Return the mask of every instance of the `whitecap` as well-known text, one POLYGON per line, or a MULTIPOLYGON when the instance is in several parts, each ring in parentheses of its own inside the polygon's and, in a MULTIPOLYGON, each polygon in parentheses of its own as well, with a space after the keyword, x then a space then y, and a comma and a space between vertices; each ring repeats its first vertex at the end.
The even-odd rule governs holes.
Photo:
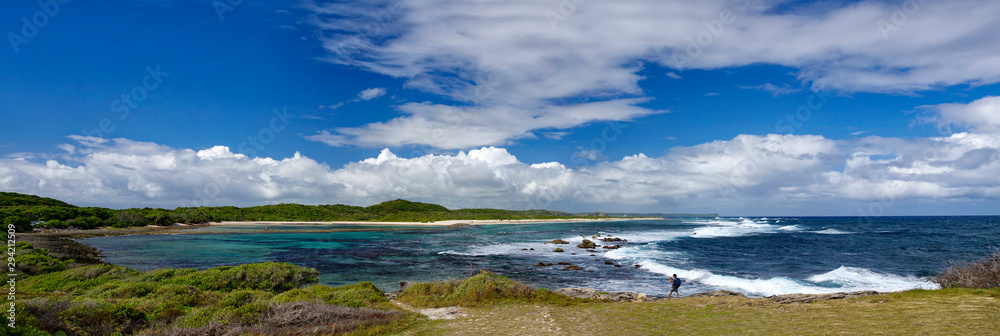
POLYGON ((830 234, 834 235, 845 234, 855 234, 856 232, 841 231, 841 230, 834 229, 830 228, 832 229, 828 229, 817 231, 812 231, 812 233, 823 234, 830 234))
POLYGON ((641 262, 644 269, 658 274, 667 275, 677 274, 686 281, 693 281, 706 286, 745 293, 752 296, 765 296, 796 293, 811 294, 872 290, 885 292, 898 291, 921 288, 926 289, 937 289, 937 285, 912 276, 902 276, 875 272, 864 268, 841 267, 833 271, 812 276, 804 280, 798 280, 785 277, 775 277, 763 279, 752 279, 716 274, 706 270, 696 269, 682 269, 646 260, 641 262))

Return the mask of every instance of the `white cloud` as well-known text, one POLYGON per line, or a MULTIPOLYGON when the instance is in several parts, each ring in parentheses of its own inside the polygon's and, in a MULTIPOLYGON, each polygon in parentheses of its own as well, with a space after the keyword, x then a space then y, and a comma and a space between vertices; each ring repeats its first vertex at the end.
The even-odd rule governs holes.
POLYGON ((667 75, 667 76, 674 79, 682 79, 683 77, 673 72, 669 72, 665 74, 667 75))
MULTIPOLYGON (((406 88, 417 89, 451 98, 467 117, 461 122, 437 122, 412 114, 376 124, 327 131, 316 139, 337 138, 332 144, 371 146, 422 143, 424 134, 404 128, 416 124, 432 128, 425 131, 469 135, 461 148, 502 144, 546 126, 515 125, 496 132, 473 132, 501 110, 546 119, 556 103, 586 97, 588 102, 647 96, 640 85, 642 65, 652 63, 678 70, 731 68, 754 64, 771 64, 793 68, 806 88, 849 92, 878 92, 907 93, 956 85, 979 85, 1000 82, 1000 35, 992 33, 1000 29, 1000 2, 980 0, 924 1, 890 32, 883 34, 884 22, 892 22, 898 4, 881 1, 849 2, 820 10, 779 0, 762 2, 715 0, 693 2, 642 0, 623 2, 590 1, 565 7, 562 2, 519 0, 466 1, 454 0, 419 1, 404 0, 389 6, 377 1, 311 5, 329 61, 407 80, 406 88), (383 143, 368 134, 399 133, 383 143)), ((603 114, 587 118, 565 118, 560 129, 569 129, 594 120, 614 120, 603 114)), ((634 102, 626 119, 654 113, 634 102)), ((574 110, 573 104, 558 107, 574 110)))
POLYGON ((333 168, 297 153, 288 159, 250 158, 221 145, 202 150, 180 149, 123 139, 101 140, 77 136, 76 152, 61 155, 58 160, 0 159, 0 189, 54 197, 83 205, 132 206, 248 205, 279 202, 370 204, 397 198, 435 202, 451 207, 547 208, 581 210, 645 209, 649 211, 727 211, 739 213, 810 209, 813 214, 854 214, 854 208, 830 208, 835 204, 878 204, 884 208, 931 199, 940 204, 962 201, 997 202, 1000 194, 1000 134, 959 133, 948 137, 908 139, 871 137, 841 141, 808 135, 745 135, 689 147, 676 147, 660 158, 640 154, 572 169, 558 162, 524 163, 503 148, 487 147, 451 155, 428 154, 410 158, 401 157, 384 148, 379 156, 333 168))
POLYGON ((955 126, 985 132, 1000 132, 1000 96, 988 96, 967 104, 954 103, 925 106, 921 108, 935 112, 937 116, 930 119, 940 127, 945 128, 955 126))
POLYGON ((365 101, 371 100, 377 98, 386 94, 386 88, 370 88, 360 92, 357 98, 365 101))
POLYGON ((784 84, 780 87, 770 83, 765 83, 765 84, 754 86, 742 86, 739 88, 746 89, 759 90, 771 93, 775 97, 797 93, 804 90, 800 88, 796 89, 787 84, 784 84))
POLYGON ((649 114, 663 112, 634 106, 645 99, 619 99, 563 106, 549 106, 536 109, 519 109, 504 105, 478 106, 454 106, 426 103, 410 103, 400 106, 399 110, 407 115, 384 122, 371 123, 362 127, 335 128, 334 132, 324 131, 305 138, 335 146, 357 145, 365 147, 423 145, 447 149, 463 149, 486 145, 504 145, 515 139, 537 137, 532 131, 539 129, 563 129, 604 120, 626 121, 649 114))

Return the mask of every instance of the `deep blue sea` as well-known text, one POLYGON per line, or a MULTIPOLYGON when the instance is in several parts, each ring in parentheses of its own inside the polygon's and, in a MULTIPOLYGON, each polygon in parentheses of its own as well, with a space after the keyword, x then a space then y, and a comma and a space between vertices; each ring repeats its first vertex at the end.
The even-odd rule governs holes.
POLYGON ((267 261, 283 261, 320 270, 320 283, 336 286, 369 280, 385 291, 397 290, 399 280, 430 281, 462 278, 485 268, 533 286, 549 288, 588 287, 606 291, 633 291, 664 297, 669 289, 665 275, 676 274, 683 278, 682 295, 718 289, 738 291, 755 297, 787 293, 815 293, 865 290, 894 291, 916 288, 937 288, 924 279, 944 269, 950 262, 982 259, 1000 244, 1000 217, 895 217, 873 218, 830 217, 822 218, 690 218, 620 222, 527 224, 474 226, 452 228, 354 232, 302 233, 294 229, 313 230, 339 228, 343 226, 321 226, 283 227, 280 233, 239 233, 248 227, 211 227, 170 235, 99 237, 79 240, 105 252, 107 262, 142 270, 165 268, 204 268, 267 261), (628 239, 617 251, 598 248, 595 254, 576 247, 584 238, 599 234, 628 239), (562 266, 536 267, 539 262, 551 263, 566 262, 583 267, 582 271, 562 270, 562 266), (571 241, 574 245, 543 244, 557 238, 571 241), (567 252, 552 252, 558 246, 567 252), (606 264, 608 260, 623 267, 606 264))

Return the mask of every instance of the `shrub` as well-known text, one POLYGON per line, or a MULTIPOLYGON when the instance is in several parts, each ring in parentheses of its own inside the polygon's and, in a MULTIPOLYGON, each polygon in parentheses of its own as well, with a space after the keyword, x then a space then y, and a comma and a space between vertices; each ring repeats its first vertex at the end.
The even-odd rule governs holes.
POLYGON ((386 307, 391 305, 383 292, 370 282, 359 282, 361 283, 337 287, 332 287, 321 285, 315 285, 302 289, 297 289, 284 292, 274 297, 273 302, 280 303, 303 302, 320 302, 333 305, 357 308, 366 307, 386 307))
POLYGON ((229 291, 244 289, 251 289, 281 292, 297 288, 303 285, 314 283, 318 281, 318 271, 287 263, 265 262, 267 263, 247 264, 230 267, 218 267, 198 272, 190 272, 186 274, 163 279, 163 282, 190 285, 202 290, 229 291))
POLYGON ((68 309, 73 305, 71 299, 47 298, 41 298, 27 301, 21 307, 25 317, 21 324, 24 325, 31 325, 50 332, 63 331, 71 330, 59 316, 61 312, 68 309))
POLYGON ((158 284, 150 282, 131 281, 125 280, 111 282, 97 286, 87 292, 88 295, 106 298, 120 299, 141 298, 156 292, 159 286, 158 284))
POLYGON ((52 219, 40 224, 39 223, 39 227, 45 228, 56 229, 65 229, 69 227, 69 223, 64 222, 58 219, 52 219))
POLYGON ((958 287, 987 289, 994 288, 1000 288, 1000 249, 995 249, 991 256, 983 260, 971 262, 953 264, 941 273, 930 280, 945 288, 958 287))
POLYGON ((146 314, 128 302, 116 303, 89 301, 74 302, 72 307, 63 311, 58 314, 70 329, 80 334, 97 335, 108 335, 113 333, 130 334, 136 332, 147 325, 146 314))
POLYGON ((427 283, 420 283, 410 286, 398 296, 397 300, 416 306, 429 307, 462 306, 479 306, 498 301, 508 301, 529 300, 535 296, 535 290, 528 286, 484 270, 474 276, 461 281, 455 280, 427 283))
POLYGON ((57 291, 72 293, 76 292, 80 293, 94 287, 104 284, 138 275, 140 272, 135 270, 108 264, 103 264, 74 268, 63 271, 33 276, 23 280, 24 287, 18 287, 26 293, 46 293, 57 291))
POLYGON ((66 262, 59 260, 48 251, 44 249, 35 249, 30 243, 24 242, 18 242, 15 247, 18 252, 17 264, 17 269, 22 272, 29 275, 37 275, 62 271, 66 269, 66 262))
POLYGON ((217 304, 223 307, 237 308, 244 305, 254 303, 269 303, 274 296, 271 292, 256 290, 239 290, 241 291, 236 291, 225 294, 221 300, 217 304))
MULTIPOLYGON (((19 216, 13 216, 7 217, 3 224, 13 225, 16 232, 30 232, 34 230, 31 224, 31 221, 23 217, 19 216)), ((6 227, 3 229, 6 230, 6 227)))
POLYGON ((341 334, 364 326, 382 325, 406 316, 403 312, 378 310, 365 308, 352 308, 305 302, 295 302, 271 307, 256 325, 239 324, 220 322, 209 322, 196 326, 185 326, 177 323, 171 328, 160 331, 145 333, 149 335, 179 336, 222 335, 322 335, 341 334))

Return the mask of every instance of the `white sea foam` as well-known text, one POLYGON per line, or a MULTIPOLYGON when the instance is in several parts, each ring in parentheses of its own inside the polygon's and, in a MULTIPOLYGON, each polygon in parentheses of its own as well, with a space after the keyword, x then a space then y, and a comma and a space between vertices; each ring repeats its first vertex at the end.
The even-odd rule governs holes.
POLYGON ((855 232, 841 231, 842 230, 832 229, 827 229, 823 230, 817 231, 812 231, 812 233, 823 234, 839 235, 842 234, 855 234, 855 232))
POLYGON ((658 274, 667 275, 678 274, 683 280, 696 282, 703 285, 716 288, 736 291, 755 296, 764 296, 797 293, 811 294, 873 290, 886 292, 907 290, 918 288, 931 289, 940 288, 936 285, 912 276, 901 276, 876 272, 863 268, 841 267, 833 271, 812 276, 804 280, 798 280, 785 277, 776 277, 764 279, 750 279, 733 276, 719 275, 706 270, 696 269, 683 269, 646 260, 641 262, 644 269, 658 274))
POLYGON ((927 281, 913 276, 902 276, 875 272, 864 268, 859 268, 842 266, 837 269, 827 273, 811 276, 805 280, 817 283, 832 283, 845 288, 856 288, 849 291, 858 290, 895 291, 912 289, 916 288, 925 289, 940 289, 939 285, 927 281))
POLYGON ((730 237, 736 237, 759 234, 794 231, 801 231, 802 229, 795 225, 785 226, 780 226, 768 223, 768 221, 763 220, 741 219, 739 221, 731 220, 715 220, 692 222, 688 222, 694 224, 703 224, 708 226, 696 228, 691 235, 692 238, 707 238, 730 237))

